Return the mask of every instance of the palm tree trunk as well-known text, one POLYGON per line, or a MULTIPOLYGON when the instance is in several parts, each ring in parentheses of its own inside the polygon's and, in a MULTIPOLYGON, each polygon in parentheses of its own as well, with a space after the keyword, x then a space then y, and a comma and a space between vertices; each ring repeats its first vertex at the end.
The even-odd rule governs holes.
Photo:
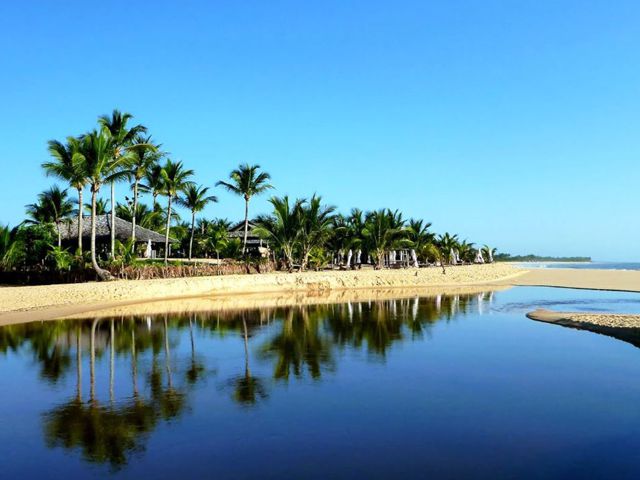
POLYGON ((192 248, 194 236, 195 220, 195 212, 192 212, 192 218, 191 231, 189 247, 189 255, 188 257, 190 262, 192 259, 192 248))
POLYGON ((60 220, 58 220, 56 221, 57 239, 57 244, 58 248, 61 248, 61 239, 60 220))
POLYGON ((131 236, 133 247, 135 250, 136 230, 136 219, 138 200, 138 185, 139 181, 136 177, 134 181, 133 196, 132 229, 131 236))
POLYGON ((111 182, 111 231, 110 248, 111 258, 114 259, 115 257, 115 198, 115 182, 111 182))
POLYGON ((83 188, 77 188, 78 194, 78 250, 82 253, 83 244, 82 246, 83 228, 83 188))
POLYGON ((249 203, 249 199, 245 197, 245 211, 244 232, 244 239, 243 244, 242 255, 244 256, 246 252, 247 241, 248 235, 248 221, 249 203))
POLYGON ((112 276, 106 271, 99 267, 96 256, 96 211, 97 191, 99 187, 92 185, 92 199, 91 203, 92 207, 91 214, 91 259, 92 265, 98 276, 102 280, 111 280, 112 276))
POLYGON ((170 231, 171 215, 172 201, 172 197, 173 196, 169 195, 168 200, 167 217, 165 237, 165 244, 164 261, 165 265, 168 264, 168 257, 169 237, 170 231))

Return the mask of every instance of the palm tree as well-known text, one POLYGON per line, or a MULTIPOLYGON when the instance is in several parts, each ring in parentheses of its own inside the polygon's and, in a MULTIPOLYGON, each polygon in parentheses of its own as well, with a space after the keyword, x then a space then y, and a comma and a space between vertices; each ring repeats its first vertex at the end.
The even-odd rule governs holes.
POLYGON ((81 146, 81 150, 83 158, 84 174, 88 180, 91 190, 91 259, 93 267, 100 279, 105 280, 113 278, 107 271, 99 267, 96 256, 96 210, 97 196, 106 178, 110 176, 115 165, 112 160, 113 156, 113 138, 109 133, 103 130, 99 131, 95 130, 84 136, 81 146))
POLYGON ((27 214, 30 218, 29 223, 52 223, 56 225, 58 247, 61 247, 61 237, 60 224, 64 219, 69 217, 73 212, 73 207, 72 202, 68 199, 67 190, 62 190, 57 186, 52 186, 51 188, 39 194, 37 203, 26 205, 27 214))
POLYGON ((385 254, 389 251, 404 246, 410 242, 406 238, 407 232, 405 228, 401 213, 387 209, 383 209, 368 213, 363 230, 363 234, 369 251, 375 258, 377 263, 376 268, 379 269, 383 267, 385 254))
POLYGON ((157 205, 157 197, 162 193, 163 185, 162 170, 162 166, 156 164, 151 167, 144 175, 144 182, 139 185, 140 190, 144 192, 152 194, 153 202, 153 208, 155 209, 157 205))
POLYGON ((494 261, 494 257, 497 253, 497 249, 496 248, 492 248, 488 245, 484 245, 481 250, 482 252, 487 258, 488 263, 493 263, 494 261))
POLYGON ((196 213, 201 212, 209 203, 218 201, 217 197, 212 195, 207 195, 209 188, 202 186, 199 187, 192 183, 185 187, 183 193, 183 197, 179 197, 176 201, 179 205, 189 210, 192 215, 188 260, 192 260, 192 252, 195 224, 195 217, 196 213))
POLYGON ((146 204, 138 203, 134 214, 133 206, 129 204, 124 205, 117 202, 116 207, 116 213, 117 217, 130 222, 134 222, 138 226, 152 230, 157 230, 164 225, 164 212, 150 210, 146 204))
POLYGON ((438 245, 445 258, 447 258, 449 264, 456 264, 455 258, 452 258, 452 255, 459 245, 458 236, 456 235, 452 235, 447 232, 439 236, 437 242, 438 245))
MULTIPOLYGON (((144 137, 138 134, 134 139, 130 148, 131 155, 130 157, 128 175, 133 181, 133 211, 137 213, 138 209, 139 186, 141 181, 153 167, 157 166, 158 160, 163 156, 159 151, 160 145, 153 144, 151 137, 144 137)), ((132 215, 132 229, 131 236, 132 242, 135 246, 136 232, 136 215, 132 215)))
POLYGON ((288 195, 283 197, 272 197, 269 201, 273 207, 273 214, 270 216, 258 216, 257 223, 256 234, 269 241, 270 245, 281 252, 284 258, 286 268, 290 271, 293 269, 294 261, 293 259, 294 251, 299 242, 301 226, 301 206, 304 200, 298 199, 291 206, 288 195))
POLYGON ((126 161, 130 161, 130 158, 126 159, 124 158, 126 154, 130 153, 129 147, 133 144, 134 140, 141 134, 146 132, 146 127, 139 125, 129 128, 127 124, 134 116, 128 113, 122 113, 118 110, 114 109, 111 116, 103 115, 98 118, 98 123, 103 129, 108 131, 112 138, 111 144, 112 148, 112 160, 114 164, 111 169, 110 176, 107 180, 111 185, 111 257, 113 258, 115 254, 115 219, 115 183, 127 176, 126 161))
POLYGON ((172 202, 177 197, 178 193, 183 191, 193 183, 187 179, 193 175, 193 170, 185 169, 182 162, 173 162, 169 158, 162 169, 163 187, 162 192, 168 199, 165 238, 165 242, 164 263, 168 264, 169 242, 169 238, 171 223, 172 202))
POLYGON ((300 224, 301 269, 303 270, 307 267, 310 252, 315 248, 322 247, 331 234, 331 229, 333 218, 334 206, 329 206, 321 205, 321 196, 314 195, 308 202, 304 202, 301 206, 300 216, 301 226, 300 224))
POLYGON ((244 236, 242 254, 245 255, 248 233, 249 203, 252 196, 260 194, 274 187, 268 183, 271 177, 267 172, 259 172, 260 166, 256 165, 251 166, 247 164, 243 164, 231 172, 229 176, 231 182, 219 181, 216 185, 225 187, 228 191, 244 198, 245 202, 244 236))
POLYGON ((77 211, 78 221, 78 249, 82 252, 83 226, 83 196, 84 188, 87 183, 87 179, 84 174, 80 149, 81 139, 69 136, 65 144, 55 140, 48 141, 48 150, 53 159, 41 164, 47 175, 59 178, 68 182, 71 187, 76 189, 78 193, 78 207, 77 211))
MULTIPOLYGON (((108 211, 109 201, 104 198, 97 198, 96 203, 96 215, 98 216, 107 215, 108 211)), ((91 215, 92 207, 91 201, 84 204, 85 210, 88 215, 91 215)))

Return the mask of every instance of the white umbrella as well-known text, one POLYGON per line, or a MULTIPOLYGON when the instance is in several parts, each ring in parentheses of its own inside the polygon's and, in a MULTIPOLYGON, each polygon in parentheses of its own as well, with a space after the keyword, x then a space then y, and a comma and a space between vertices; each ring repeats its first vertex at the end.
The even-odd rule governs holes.
POLYGON ((152 243, 150 238, 147 243, 146 248, 144 254, 144 258, 151 258, 152 254, 152 243))
POLYGON ((350 268, 351 264, 351 261, 353 253, 351 249, 349 249, 347 257, 346 266, 348 268, 350 268))
POLYGON ((414 267, 419 267, 419 265, 417 255, 414 249, 411 249, 411 257, 414 267))

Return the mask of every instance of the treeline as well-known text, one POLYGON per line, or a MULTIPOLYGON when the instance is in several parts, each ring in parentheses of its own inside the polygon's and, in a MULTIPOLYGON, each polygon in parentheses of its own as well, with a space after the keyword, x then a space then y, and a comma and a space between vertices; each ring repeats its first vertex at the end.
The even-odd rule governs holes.
POLYGON ((583 257, 579 256, 575 257, 563 257, 541 256, 532 254, 526 255, 513 255, 506 253, 500 253, 495 255, 495 260, 503 262, 590 262, 592 261, 591 257, 583 257))
MULTIPOLYGON (((396 266, 453 265, 463 263, 491 262, 497 250, 486 246, 478 247, 454 234, 436 234, 430 230, 431 224, 421 219, 405 219, 400 211, 387 209, 365 212, 356 208, 346 215, 338 213, 336 207, 325 203, 318 194, 308 198, 291 199, 286 196, 271 196, 272 212, 252 219, 256 227, 252 233, 263 239, 268 248, 257 252, 248 250, 250 200, 273 189, 270 175, 258 165, 241 165, 215 185, 235 194, 243 200, 244 232, 242 239, 229 237, 230 221, 218 218, 196 218, 208 205, 219 201, 209 187, 196 183, 194 171, 170 156, 142 125, 131 125, 132 115, 114 110, 111 115, 99 116, 96 127, 86 133, 48 142, 49 159, 41 164, 45 173, 63 182, 63 186, 55 185, 39 194, 35 202, 26 206, 27 219, 17 227, 0 227, 0 270, 15 272, 51 271, 76 272, 92 269, 100 280, 113 278, 114 270, 142 265, 141 257, 146 245, 136 240, 136 227, 140 226, 162 234, 164 238, 164 272, 169 265, 169 256, 185 258, 212 258, 259 264, 268 263, 283 270, 324 268, 329 265, 353 269, 370 262, 375 268, 396 266), (112 226, 116 217, 132 222, 128 240, 118 241, 113 228, 108 246, 98 246, 96 240, 97 217, 108 214, 112 226), (77 232, 77 245, 63 241, 63 227, 73 220, 77 232), (123 201, 116 201, 116 187, 124 182, 128 188, 123 201), (90 224, 89 246, 82 244, 86 220, 90 224), (100 195, 106 188, 109 192, 108 200, 100 195), (184 221, 179 212, 188 214, 184 221)), ((144 259, 146 268, 152 263, 144 259)))

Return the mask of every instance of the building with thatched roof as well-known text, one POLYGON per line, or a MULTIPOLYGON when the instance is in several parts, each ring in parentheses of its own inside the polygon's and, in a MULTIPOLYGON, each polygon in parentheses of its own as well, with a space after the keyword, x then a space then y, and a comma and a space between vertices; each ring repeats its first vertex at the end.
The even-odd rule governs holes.
MULTIPOLYGON (((155 257, 160 248, 164 248, 165 237, 161 234, 143 227, 136 225, 136 243, 151 244, 152 257, 155 257)), ((110 245, 111 235, 111 215, 96 215, 96 243, 99 251, 104 250, 104 247, 110 245)), ((78 221, 76 217, 60 225, 60 230, 62 241, 66 244, 72 245, 77 242, 78 234, 78 221)), ((119 217, 115 217, 115 238, 123 243, 131 238, 132 227, 132 223, 119 217)), ((91 232, 91 216, 83 216, 83 245, 89 245, 91 232)), ((175 242, 176 240, 169 238, 170 242, 175 242)))
MULTIPOLYGON (((259 237, 254 231, 257 225, 251 221, 248 222, 247 250, 249 254, 264 256, 268 256, 269 249, 268 242, 259 237)), ((244 220, 231 226, 228 231, 228 236, 232 239, 237 238, 242 242, 244 239, 244 220)))

